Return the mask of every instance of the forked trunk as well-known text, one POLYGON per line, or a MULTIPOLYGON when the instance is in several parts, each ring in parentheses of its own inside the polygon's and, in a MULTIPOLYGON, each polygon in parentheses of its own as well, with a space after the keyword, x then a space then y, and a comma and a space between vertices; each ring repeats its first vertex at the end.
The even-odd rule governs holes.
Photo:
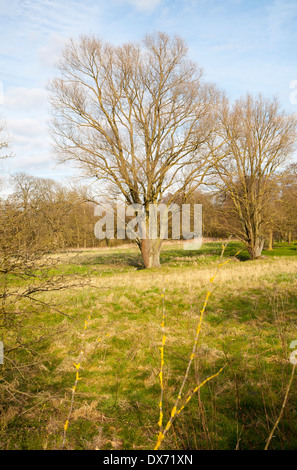
POLYGON ((260 257, 261 257, 264 245, 264 238, 261 238, 259 237, 255 239, 253 243, 249 244, 248 249, 251 259, 256 259, 260 257))
POLYGON ((288 234, 288 244, 291 245, 292 239, 292 231, 290 230, 288 234))

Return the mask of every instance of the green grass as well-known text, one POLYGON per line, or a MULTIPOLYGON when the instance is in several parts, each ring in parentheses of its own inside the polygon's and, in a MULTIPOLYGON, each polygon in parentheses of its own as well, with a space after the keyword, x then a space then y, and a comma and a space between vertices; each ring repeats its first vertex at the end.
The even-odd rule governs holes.
MULTIPOLYGON (((17 344, 21 332, 22 340, 32 344, 25 350, 12 352, 9 358, 22 368, 8 371, 6 378, 15 389, 32 397, 16 393, 16 399, 6 401, 0 423, 0 449, 53 449, 61 447, 64 424, 68 414, 75 375, 74 363, 78 358, 82 343, 86 353, 80 372, 82 379, 78 384, 74 407, 67 434, 66 449, 154 449, 158 429, 160 388, 159 384, 162 307, 161 295, 165 287, 166 335, 164 377, 165 384, 164 421, 168 418, 186 369, 192 347, 200 309, 220 256, 221 242, 204 244, 199 251, 184 251, 180 245, 163 246, 160 269, 143 270, 137 250, 130 247, 83 251, 75 257, 64 256, 50 275, 63 275, 70 281, 74 275, 89 275, 91 285, 50 293, 39 294, 39 300, 54 305, 71 317, 67 319, 54 310, 39 304, 30 305, 24 299, 18 307, 27 314, 22 321, 6 333, 9 344, 17 344), (83 339, 83 327, 88 315, 92 316, 83 339)), ((221 270, 207 308, 199 340, 198 350, 185 390, 185 396, 200 382, 226 365, 222 373, 203 387, 192 399, 167 435, 161 449, 252 449, 262 449, 281 408, 292 367, 289 361, 290 342, 297 339, 297 253, 294 245, 277 244, 272 252, 265 252, 262 260, 249 261, 244 250, 235 259, 234 255, 243 246, 231 241, 224 255, 225 260, 231 259, 221 270)), ((296 377, 283 417, 271 443, 271 449, 297 449, 296 377)))
POLYGON ((274 244, 273 249, 272 251, 264 250, 263 253, 264 256, 287 256, 285 257, 297 256, 297 244, 295 243, 290 245, 284 242, 282 243, 278 243, 274 244))

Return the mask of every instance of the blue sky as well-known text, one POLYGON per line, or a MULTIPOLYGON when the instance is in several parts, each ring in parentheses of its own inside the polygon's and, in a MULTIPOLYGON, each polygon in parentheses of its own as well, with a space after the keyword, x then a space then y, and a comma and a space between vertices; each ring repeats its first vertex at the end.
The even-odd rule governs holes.
POLYGON ((2 164, 2 171, 9 173, 24 171, 39 176, 60 179, 67 178, 74 174, 71 167, 57 165, 53 158, 47 127, 49 118, 46 85, 49 79, 55 76, 55 63, 69 37, 77 38, 80 34, 94 34, 105 40, 118 44, 129 41, 140 40, 147 33, 161 31, 182 36, 189 46, 189 56, 204 69, 205 78, 223 88, 233 100, 247 92, 256 93, 261 92, 267 96, 278 96, 284 108, 290 112, 297 112, 297 0, 85 0, 0 0, 0 113, 5 119, 12 138, 11 149, 16 156, 2 164))

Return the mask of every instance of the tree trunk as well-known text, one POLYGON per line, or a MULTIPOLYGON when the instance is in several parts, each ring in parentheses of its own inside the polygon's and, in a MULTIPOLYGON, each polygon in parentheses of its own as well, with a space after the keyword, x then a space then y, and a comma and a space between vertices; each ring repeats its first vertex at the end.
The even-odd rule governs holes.
POLYGON ((161 267, 160 266, 160 256, 161 242, 160 240, 144 239, 142 239, 140 244, 140 248, 142 255, 143 261, 145 268, 161 267))
POLYGON ((273 232, 271 229, 269 232, 269 242, 268 251, 272 251, 273 249, 273 232))
POLYGON ((292 231, 290 230, 288 234, 288 244, 291 245, 292 239, 292 231))
POLYGON ((79 249, 80 245, 80 234, 79 227, 77 222, 76 220, 76 224, 77 234, 76 232, 77 238, 77 249, 79 249))
POLYGON ((257 237, 252 244, 249 244, 248 249, 251 259, 256 259, 260 257, 261 257, 262 252, 264 245, 264 238, 258 237, 257 237))

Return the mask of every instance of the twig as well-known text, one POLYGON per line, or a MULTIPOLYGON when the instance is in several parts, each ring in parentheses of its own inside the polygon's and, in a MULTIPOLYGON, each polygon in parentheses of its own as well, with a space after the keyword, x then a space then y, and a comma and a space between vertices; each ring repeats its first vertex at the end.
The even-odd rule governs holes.
POLYGON ((278 426, 283 414, 287 401, 291 386, 293 381, 296 364, 294 364, 292 370, 290 379, 286 392, 282 406, 281 410, 277 419, 270 434, 266 444, 264 450, 268 450, 271 440, 275 431, 278 426))
MULTIPOLYGON (((70 409, 68 415, 68 416, 64 425, 64 430, 62 446, 61 448, 63 449, 65 445, 66 441, 67 430, 68 428, 70 419, 72 414, 74 403, 74 399, 77 386, 78 382, 82 379, 79 376, 79 371, 84 354, 83 348, 84 344, 84 337, 88 322, 86 319, 84 325, 82 344, 80 354, 78 360, 78 362, 74 364, 76 371, 76 377, 74 385, 72 389, 72 393, 70 409)), ((90 320, 90 314, 87 319, 90 320)))

